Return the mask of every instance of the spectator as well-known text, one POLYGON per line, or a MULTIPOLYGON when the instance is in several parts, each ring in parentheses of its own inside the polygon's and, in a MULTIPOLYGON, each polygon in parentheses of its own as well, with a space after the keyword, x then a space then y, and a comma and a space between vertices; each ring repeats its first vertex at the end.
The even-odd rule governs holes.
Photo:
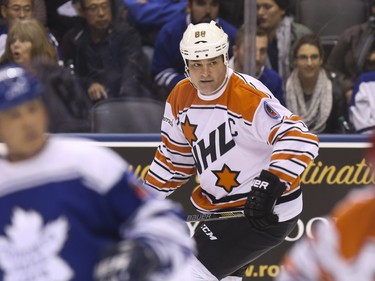
POLYGON ((224 30, 228 34, 230 43, 229 56, 232 57, 232 47, 234 43, 236 34, 236 28, 224 20, 219 18, 218 17, 220 4, 220 0, 188 0, 187 5, 187 13, 185 17, 179 17, 163 26, 159 33, 155 43, 152 65, 152 72, 155 77, 155 81, 160 91, 162 99, 166 98, 172 88, 181 80, 185 78, 185 69, 184 62, 180 55, 179 44, 186 29, 189 23, 197 24, 198 23, 209 22, 214 19, 224 30))
MULTIPOLYGON (((34 18, 38 20, 37 16, 41 16, 41 11, 36 12, 35 9, 37 8, 39 9, 44 7, 44 2, 37 0, 3 0, 1 4, 1 11, 2 17, 6 20, 5 25, 0 31, 0 54, 3 54, 5 47, 6 38, 8 33, 8 29, 10 29, 13 23, 17 22, 19 20, 31 19, 34 18)), ((61 58, 59 44, 55 37, 48 31, 48 37, 51 42, 55 48, 60 59, 61 58)), ((43 24, 43 21, 40 22, 43 24)))
POLYGON ((292 61, 293 61, 291 53, 294 44, 300 37, 313 32, 305 26, 298 23, 294 22, 293 17, 289 16, 289 0, 257 0, 257 16, 258 26, 259 26, 267 31, 269 41, 268 48, 268 55, 270 67, 280 74, 284 84, 289 76, 293 65, 292 61))
MULTIPOLYGON (((281 78, 278 73, 269 68, 266 64, 267 58, 268 38, 266 32, 259 27, 256 32, 256 78, 262 82, 280 102, 283 105, 285 105, 283 94, 283 82, 281 78)), ((245 68, 243 66, 245 53, 244 44, 244 28, 243 26, 238 30, 233 51, 233 56, 229 62, 229 66, 233 68, 235 71, 243 73, 245 68)))
POLYGON ((64 36, 66 40, 63 40, 62 45, 64 61, 73 60, 75 68, 75 73, 80 77, 82 86, 92 101, 96 101, 110 97, 131 96, 152 96, 149 90, 145 85, 148 79, 147 66, 147 59, 143 52, 140 38, 135 29, 117 17, 117 1, 107 0, 80 0, 80 13, 84 20, 83 25, 73 29, 64 36), (76 50, 70 58, 64 56, 72 49, 76 50), (73 47, 69 43, 69 38, 73 38, 73 47))
POLYGON ((184 15, 186 7, 186 0, 138 0, 123 0, 128 10, 129 21, 134 25, 141 34, 143 46, 149 46, 153 47, 158 33, 163 26, 177 18, 184 15))
POLYGON ((221 0, 221 3, 219 11, 219 17, 226 20, 227 21, 239 29, 244 23, 244 11, 245 5, 244 0, 221 0))
MULTIPOLYGON (((371 14, 368 21, 364 23, 350 27, 344 31, 331 51, 327 61, 327 67, 330 71, 334 72, 337 77, 337 89, 345 95, 347 103, 349 106, 353 90, 354 82, 362 72, 371 71, 366 68, 366 61, 367 59, 371 60, 370 52, 375 52, 375 44, 374 40, 375 36, 375 0, 371 0, 370 2, 371 10, 370 8, 371 14)), ((375 55, 372 59, 375 63, 375 55)))
POLYGON ((355 82, 351 102, 349 109, 349 113, 351 124, 353 124, 356 133, 363 133, 367 134, 371 133, 375 133, 375 80, 375 72, 374 71, 370 72, 366 72, 360 75, 355 82))
POLYGON ((35 75, 42 83, 44 89, 42 96, 46 106, 49 117, 49 121, 48 132, 53 133, 81 133, 90 132, 89 112, 92 104, 87 95, 84 94, 79 84, 78 78, 67 69, 54 63, 49 60, 41 59, 33 61, 29 66, 35 75))
POLYGON ((339 133, 340 129, 339 116, 346 116, 345 111, 346 106, 345 99, 342 95, 333 91, 332 82, 328 73, 323 67, 324 51, 319 36, 315 34, 309 34, 300 38, 297 42, 293 51, 294 63, 295 67, 287 81, 285 95, 287 108, 301 117, 312 132, 317 133, 339 133))
MULTIPOLYGON (((373 185, 352 191, 342 200, 337 205, 327 217, 328 223, 320 223, 313 231, 314 238, 305 238, 298 241, 286 255, 283 262, 283 269, 277 279, 277 281, 348 281, 356 280, 365 281, 373 281, 375 277, 375 264, 372 262, 375 258, 375 189, 373 185)), ((372 146, 367 157, 373 168, 375 167, 375 142, 373 139, 372 146)))
POLYGON ((100 147, 87 141, 46 134, 48 120, 43 102, 39 99, 43 89, 37 80, 19 66, 7 65, 0 69, 0 137, 6 146, 8 152, 0 158, 0 214, 0 280, 59 280, 63 281, 112 280, 159 280, 172 281, 182 278, 190 279, 184 275, 185 263, 192 257, 194 246, 179 206, 171 202, 160 201, 148 195, 134 175, 130 172, 129 165, 110 149, 100 147))
POLYGON ((7 37, 4 54, 0 58, 0 63, 11 63, 24 64, 29 62, 34 59, 41 58, 49 59, 57 64, 58 60, 58 56, 56 50, 49 40, 47 32, 42 24, 38 21, 34 19, 26 19, 28 20, 17 21, 12 24, 7 37))

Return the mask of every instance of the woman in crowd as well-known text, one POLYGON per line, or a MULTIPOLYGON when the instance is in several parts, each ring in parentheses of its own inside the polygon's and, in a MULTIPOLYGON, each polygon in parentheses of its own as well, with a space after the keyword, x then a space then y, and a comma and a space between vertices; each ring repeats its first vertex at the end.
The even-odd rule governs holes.
POLYGON ((32 60, 41 58, 50 60, 57 63, 58 61, 58 55, 55 48, 51 43, 48 37, 47 32, 43 26, 36 19, 32 19, 28 20, 16 21, 9 30, 6 42, 5 51, 0 59, 0 63, 9 63, 24 64, 29 62, 32 60))
POLYGON ((301 117, 313 133, 340 133, 340 117, 347 115, 344 97, 333 91, 333 84, 328 73, 323 66, 324 52, 318 35, 314 34, 302 36, 293 49, 294 69, 287 81, 285 96, 287 108, 301 117))
POLYGON ((289 12, 290 0, 257 0, 257 19, 258 25, 263 29, 265 29, 268 35, 268 52, 269 62, 272 69, 279 73, 285 83, 290 74, 292 65, 291 49, 293 45, 298 39, 304 35, 312 33, 312 31, 307 27, 301 24, 294 22, 293 17, 289 16, 289 12))

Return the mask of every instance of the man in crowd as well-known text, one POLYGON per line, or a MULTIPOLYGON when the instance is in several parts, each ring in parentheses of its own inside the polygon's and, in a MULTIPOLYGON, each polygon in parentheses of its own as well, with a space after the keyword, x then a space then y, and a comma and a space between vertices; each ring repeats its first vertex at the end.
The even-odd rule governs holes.
POLYGON ((71 61, 74 66, 74 71, 79 77, 85 91, 92 101, 95 102, 103 99, 127 96, 150 96, 149 88, 145 86, 148 74, 147 59, 142 50, 142 46, 140 37, 137 31, 124 21, 119 14, 121 4, 116 0, 79 0, 79 8, 80 14, 83 20, 82 26, 78 26, 67 32, 64 37, 62 43, 62 51, 65 62, 71 61))
MULTIPOLYGON (((279 74, 273 70, 266 66, 268 47, 268 37, 266 32, 262 29, 258 28, 256 32, 256 58, 255 56, 256 64, 256 78, 264 84, 274 95, 280 102, 281 104, 285 106, 285 103, 283 95, 283 82, 279 74)), ((229 66, 238 72, 243 73, 244 71, 244 60, 245 56, 244 39, 244 26, 241 26, 237 33, 235 44, 233 47, 233 56, 229 62, 229 66)))

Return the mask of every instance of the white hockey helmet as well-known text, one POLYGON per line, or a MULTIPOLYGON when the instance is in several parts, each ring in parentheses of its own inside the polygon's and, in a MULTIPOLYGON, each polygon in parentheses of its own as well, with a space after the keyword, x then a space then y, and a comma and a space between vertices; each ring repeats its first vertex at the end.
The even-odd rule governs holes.
POLYGON ((218 56, 223 55, 224 59, 224 63, 227 64, 228 60, 227 55, 229 47, 228 35, 222 29, 213 19, 210 23, 200 23, 195 25, 191 24, 187 27, 186 31, 184 32, 182 40, 180 42, 180 51, 186 66, 187 64, 186 60, 199 60, 213 58, 218 56))

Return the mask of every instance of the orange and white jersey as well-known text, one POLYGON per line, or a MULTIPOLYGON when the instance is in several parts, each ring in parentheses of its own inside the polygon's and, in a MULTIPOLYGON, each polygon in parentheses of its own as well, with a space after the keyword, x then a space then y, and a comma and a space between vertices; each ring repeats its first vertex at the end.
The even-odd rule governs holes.
POLYGON ((229 68, 227 81, 219 92, 210 96, 204 96, 192 86, 189 80, 185 79, 176 85, 167 100, 162 125, 162 142, 158 149, 145 180, 146 186, 162 192, 167 196, 187 181, 193 174, 197 173, 200 184, 192 193, 191 200, 198 211, 206 212, 240 208, 244 206, 254 178, 258 176, 262 169, 269 170, 287 184, 288 189, 278 201, 275 209, 280 221, 291 219, 302 211, 302 197, 300 187, 300 176, 307 166, 318 154, 318 140, 315 134, 310 133, 301 119, 282 106, 266 87, 259 81, 247 75, 236 73, 229 68))
POLYGON ((344 200, 340 204, 329 219, 329 224, 320 224, 314 233, 314 239, 309 239, 305 238, 294 246, 284 259, 284 267, 277 279, 279 281, 371 281, 375 281, 375 189, 373 188, 353 192, 344 200))

